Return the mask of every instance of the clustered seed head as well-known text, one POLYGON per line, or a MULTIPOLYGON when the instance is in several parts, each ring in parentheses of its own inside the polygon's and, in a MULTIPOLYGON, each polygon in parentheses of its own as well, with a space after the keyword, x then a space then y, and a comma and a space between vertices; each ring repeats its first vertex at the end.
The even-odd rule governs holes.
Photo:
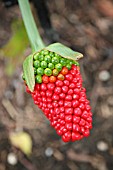
MULTIPOLYGON (((84 89, 82 86, 82 78, 79 70, 78 63, 74 64, 72 60, 65 59, 61 57, 54 53, 46 51, 43 51, 40 58, 40 52, 38 56, 34 56, 34 64, 37 60, 39 65, 38 65, 36 73, 36 82, 34 92, 30 92, 27 86, 26 87, 26 91, 32 95, 34 102, 44 113, 46 117, 50 120, 51 124, 51 126, 55 128, 58 135, 62 136, 62 140, 65 142, 74 141, 82 139, 84 137, 88 137, 90 133, 90 129, 92 129, 92 115, 90 105, 88 100, 87 100, 85 87, 84 89), (42 60, 43 62, 43 75, 41 69, 39 69, 42 64, 42 60), (37 78, 37 76, 40 76, 40 82, 37 78), (45 59, 44 57, 45 54, 45 59)), ((36 68, 35 66, 34 69, 36 68)))

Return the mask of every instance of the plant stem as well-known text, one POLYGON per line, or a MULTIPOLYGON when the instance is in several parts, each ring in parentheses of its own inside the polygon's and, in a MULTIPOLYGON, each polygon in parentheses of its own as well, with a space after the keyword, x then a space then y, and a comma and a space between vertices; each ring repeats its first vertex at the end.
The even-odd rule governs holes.
POLYGON ((38 30, 36 26, 36 24, 33 17, 30 7, 29 2, 29 0, 18 0, 19 5, 23 19, 27 33, 31 44, 32 50, 34 52, 41 49, 45 47, 45 46, 41 38, 38 30))

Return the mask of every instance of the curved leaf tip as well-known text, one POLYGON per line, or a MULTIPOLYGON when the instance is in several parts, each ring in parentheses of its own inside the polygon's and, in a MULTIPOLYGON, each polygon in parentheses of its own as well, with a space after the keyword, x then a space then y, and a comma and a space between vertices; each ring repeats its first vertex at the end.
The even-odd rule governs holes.
POLYGON ((33 64, 33 55, 29 55, 25 60, 23 64, 23 69, 24 75, 26 82, 27 85, 30 91, 33 92, 34 91, 35 81, 34 71, 33 64))

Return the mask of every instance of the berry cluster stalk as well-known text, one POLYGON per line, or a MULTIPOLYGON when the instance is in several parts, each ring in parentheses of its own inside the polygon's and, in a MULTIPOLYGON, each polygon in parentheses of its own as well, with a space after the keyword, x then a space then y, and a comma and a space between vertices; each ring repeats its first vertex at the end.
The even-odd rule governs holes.
POLYGON ((42 39, 41 38, 38 30, 36 26, 36 24, 33 17, 30 7, 29 2, 29 0, 18 0, 19 5, 23 19, 27 33, 31 44, 32 50, 34 52, 41 49, 45 47, 45 46, 42 39))

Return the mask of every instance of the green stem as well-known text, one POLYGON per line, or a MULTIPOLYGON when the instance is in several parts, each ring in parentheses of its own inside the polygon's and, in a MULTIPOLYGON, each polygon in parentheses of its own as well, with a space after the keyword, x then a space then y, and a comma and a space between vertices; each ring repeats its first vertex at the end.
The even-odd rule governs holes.
POLYGON ((19 5, 22 15, 26 30, 30 41, 33 52, 34 52, 41 49, 45 47, 45 46, 41 38, 38 30, 35 23, 30 7, 29 2, 29 0, 18 0, 19 5))

